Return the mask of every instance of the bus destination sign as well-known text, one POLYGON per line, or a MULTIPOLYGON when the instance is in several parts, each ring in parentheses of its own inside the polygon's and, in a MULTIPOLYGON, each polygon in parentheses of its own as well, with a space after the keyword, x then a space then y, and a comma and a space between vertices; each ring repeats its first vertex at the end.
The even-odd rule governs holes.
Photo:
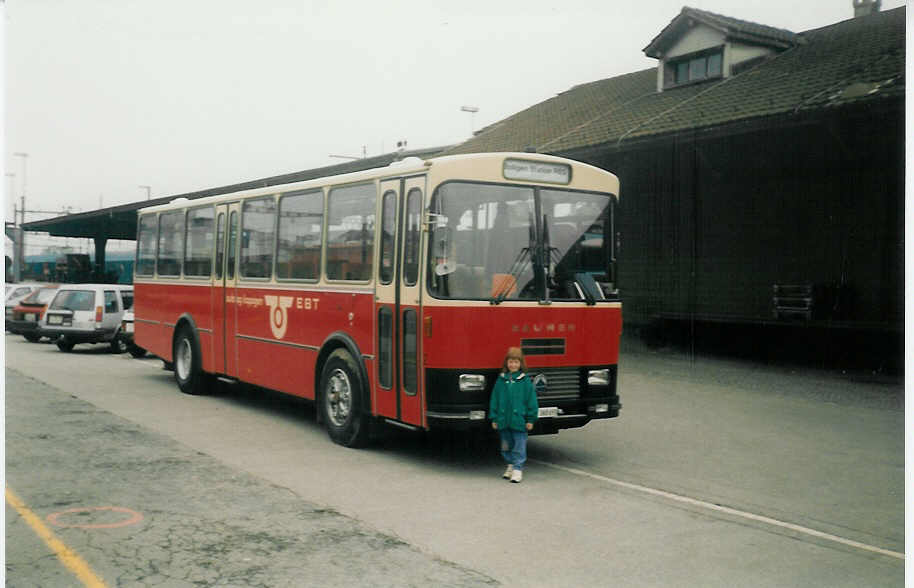
POLYGON ((559 184, 569 184, 571 179, 571 169, 569 165, 565 164, 540 162, 516 159, 506 159, 503 168, 503 174, 506 179, 532 181, 536 181, 559 184))

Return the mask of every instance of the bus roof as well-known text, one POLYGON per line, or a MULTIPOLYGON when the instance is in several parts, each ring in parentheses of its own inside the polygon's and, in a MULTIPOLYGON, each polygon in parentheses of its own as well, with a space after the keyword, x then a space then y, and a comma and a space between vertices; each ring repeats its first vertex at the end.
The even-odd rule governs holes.
POLYGON ((180 208, 202 206, 230 200, 333 185, 343 185, 428 172, 433 171, 436 176, 460 176, 463 169, 471 172, 466 177, 488 181, 528 183, 532 185, 550 184, 536 179, 506 179, 503 174, 503 164, 508 159, 520 162, 536 162, 569 165, 572 171, 567 184, 553 184, 557 188, 580 188, 583 183, 590 190, 610 193, 619 196, 619 181, 615 175, 603 169, 581 162, 544 154, 513 152, 494 152, 490 153, 460 154, 426 159, 409 157, 382 167, 332 176, 328 176, 297 182, 268 186, 194 199, 178 198, 168 203, 140 209, 139 214, 180 208))

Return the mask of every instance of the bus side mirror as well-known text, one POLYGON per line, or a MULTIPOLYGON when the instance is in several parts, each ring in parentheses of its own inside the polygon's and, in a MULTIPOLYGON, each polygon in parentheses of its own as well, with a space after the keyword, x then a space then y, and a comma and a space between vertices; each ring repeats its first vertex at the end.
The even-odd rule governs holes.
POLYGON ((450 245, 452 237, 452 229, 448 227, 439 227, 435 228, 433 234, 433 240, 432 255, 436 258, 448 258, 450 253, 450 245))

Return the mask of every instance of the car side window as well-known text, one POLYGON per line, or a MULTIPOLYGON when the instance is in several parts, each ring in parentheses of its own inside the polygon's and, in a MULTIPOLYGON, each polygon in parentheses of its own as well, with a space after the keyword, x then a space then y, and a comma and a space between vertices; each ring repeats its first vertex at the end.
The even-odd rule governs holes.
POLYGON ((121 296, 124 310, 128 310, 132 308, 134 295, 132 291, 122 291, 121 296))
POLYGON ((107 291, 107 289, 104 293, 105 303, 105 313, 114 313, 118 312, 118 306, 116 292, 114 291, 107 291))

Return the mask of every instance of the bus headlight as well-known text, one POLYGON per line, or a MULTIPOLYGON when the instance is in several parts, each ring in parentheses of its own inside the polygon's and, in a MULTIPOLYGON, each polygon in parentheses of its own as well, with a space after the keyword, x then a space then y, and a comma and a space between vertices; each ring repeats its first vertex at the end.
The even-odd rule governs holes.
POLYGON ((596 370, 588 370, 588 386, 609 386, 610 378, 609 369, 600 369, 596 370))
POLYGON ((485 390, 486 383, 484 375, 478 374, 461 374, 459 377, 459 388, 461 392, 472 391, 480 391, 485 390))

